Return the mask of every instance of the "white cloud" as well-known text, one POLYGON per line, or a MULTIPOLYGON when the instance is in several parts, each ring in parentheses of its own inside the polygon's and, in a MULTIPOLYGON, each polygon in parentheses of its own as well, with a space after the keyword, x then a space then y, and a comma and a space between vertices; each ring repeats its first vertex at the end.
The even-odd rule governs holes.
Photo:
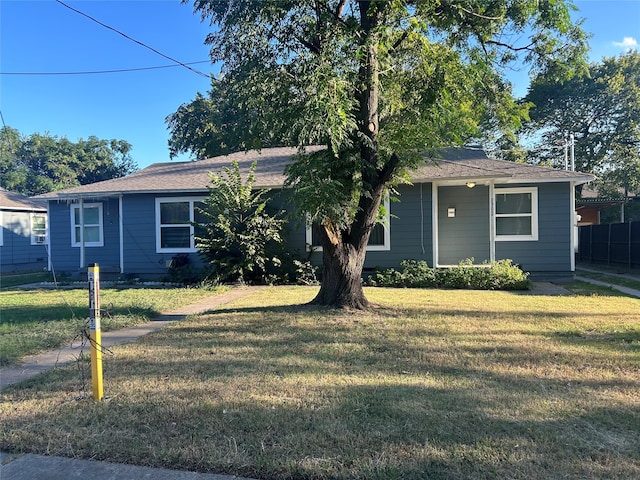
POLYGON ((624 48, 629 49, 634 49, 638 47, 638 42, 635 38, 631 37, 624 37, 622 42, 612 42, 615 46, 624 48))

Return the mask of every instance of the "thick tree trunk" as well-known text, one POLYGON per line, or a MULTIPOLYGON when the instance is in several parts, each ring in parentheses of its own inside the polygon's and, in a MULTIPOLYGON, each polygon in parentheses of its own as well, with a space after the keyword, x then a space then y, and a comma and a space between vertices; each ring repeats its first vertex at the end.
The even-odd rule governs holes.
POLYGON ((379 104, 379 79, 378 50, 376 42, 369 42, 371 33, 381 24, 386 4, 374 4, 367 0, 359 1, 361 28, 365 34, 362 38, 362 46, 366 48, 367 55, 362 58, 359 70, 359 101, 358 124, 362 138, 367 137, 367 141, 358 140, 363 165, 360 172, 354 172, 354 176, 359 175, 363 185, 359 200, 358 213, 348 229, 337 231, 327 225, 321 235, 323 250, 323 265, 322 284, 319 292, 312 303, 322 305, 345 308, 365 309, 370 305, 364 294, 361 279, 369 237, 375 223, 385 184, 389 181, 397 162, 396 156, 381 169, 378 164, 379 104))
POLYGON ((317 295, 311 303, 313 304, 343 308, 365 309, 369 307, 369 302, 365 297, 362 286, 361 276, 364 263, 366 248, 357 249, 351 245, 342 244, 337 246, 323 247, 323 266, 321 287, 317 295))

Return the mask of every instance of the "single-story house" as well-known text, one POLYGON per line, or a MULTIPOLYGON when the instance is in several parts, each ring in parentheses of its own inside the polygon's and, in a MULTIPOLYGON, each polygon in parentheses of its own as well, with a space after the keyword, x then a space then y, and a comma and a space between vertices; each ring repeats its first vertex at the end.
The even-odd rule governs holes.
POLYGON ((47 269, 47 218, 46 201, 32 199, 26 196, 0 188, 0 273, 9 273, 42 270, 47 269))
MULTIPOLYGON (((386 226, 374 230, 368 249, 365 269, 397 267, 403 259, 425 260, 429 265, 443 267, 456 265, 464 259, 473 258, 475 263, 510 258, 535 278, 567 277, 574 271, 574 245, 576 236, 575 186, 593 181, 592 175, 488 158, 482 148, 452 148, 443 150, 436 158, 425 158, 424 165, 412 173, 412 184, 399 186, 399 202, 387 202, 389 217, 386 226)), ((50 193, 39 197, 49 202, 50 240, 50 261, 56 270, 76 274, 84 272, 88 264, 98 263, 103 271, 142 278, 159 277, 166 273, 173 256, 187 253, 194 262, 199 261, 191 223, 196 217, 198 203, 207 195, 210 182, 208 172, 219 172, 235 160, 245 174, 257 160, 255 187, 281 190, 285 179, 283 171, 297 150, 290 148, 270 148, 195 161, 156 163, 128 176, 50 193)), ((290 221, 285 243, 291 251, 306 252, 315 241, 310 228, 290 221)), ((321 252, 314 251, 311 258, 317 265, 321 263, 321 252)))

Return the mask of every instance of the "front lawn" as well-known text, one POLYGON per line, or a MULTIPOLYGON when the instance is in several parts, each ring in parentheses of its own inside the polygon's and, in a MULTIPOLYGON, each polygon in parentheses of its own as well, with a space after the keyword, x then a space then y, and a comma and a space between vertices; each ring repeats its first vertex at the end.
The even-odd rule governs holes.
MULTIPOLYGON (((79 335, 88 323, 89 305, 88 288, 49 288, 45 289, 17 289, 0 291, 0 367, 14 363, 24 356, 59 347, 70 342, 79 335)), ((102 331, 108 331, 149 321, 160 313, 169 311, 186 304, 191 303, 217 292, 207 289, 165 288, 127 288, 102 288, 100 297, 102 316, 102 331)))
POLYGON ((367 297, 378 306, 367 314, 299 306, 313 298, 316 288, 281 287, 265 289, 205 315, 195 316, 140 339, 137 343, 117 347, 104 360, 105 401, 95 402, 83 393, 87 383, 77 365, 59 369, 0 392, 0 449, 103 460, 166 468, 233 474, 261 479, 561 479, 568 478, 615 479, 640 478, 640 300, 615 295, 551 296, 493 291, 366 289, 367 297))

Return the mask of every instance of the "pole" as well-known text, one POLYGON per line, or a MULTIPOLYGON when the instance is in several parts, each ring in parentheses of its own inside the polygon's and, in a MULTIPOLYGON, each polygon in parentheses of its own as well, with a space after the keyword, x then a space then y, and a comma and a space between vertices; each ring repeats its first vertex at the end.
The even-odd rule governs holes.
POLYGON ((574 149, 575 143, 575 138, 573 133, 571 133, 570 136, 571 157, 571 171, 575 171, 575 153, 574 149))
POLYGON ((90 342, 92 381, 93 396, 94 400, 101 400, 103 397, 103 382, 102 361, 101 338, 100 312, 99 291, 99 264, 89 264, 88 269, 89 299, 90 331, 90 342))

